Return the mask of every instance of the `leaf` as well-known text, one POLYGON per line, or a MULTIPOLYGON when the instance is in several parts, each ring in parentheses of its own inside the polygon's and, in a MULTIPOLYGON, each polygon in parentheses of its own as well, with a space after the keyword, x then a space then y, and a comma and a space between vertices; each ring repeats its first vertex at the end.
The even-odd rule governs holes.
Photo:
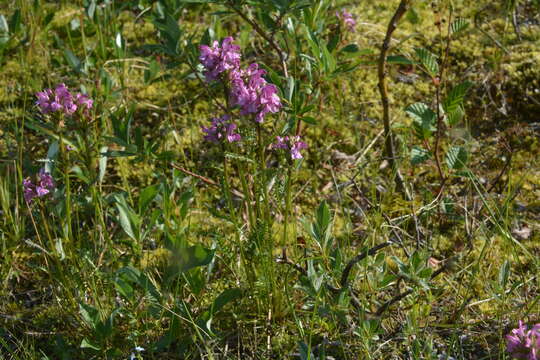
POLYGON ((446 120, 448 124, 448 125, 452 126, 460 122, 462 118, 463 118, 465 114, 464 110, 462 106, 458 106, 455 110, 447 114, 446 120))
POLYGON ((155 184, 147 187, 142 190, 139 197, 139 214, 141 214, 145 213, 150 203, 154 200, 157 195, 159 191, 159 184, 155 184))
POLYGON ((414 48, 415 52, 421 63, 430 76, 435 77, 439 72, 439 68, 436 55, 433 54, 427 50, 423 48, 414 48))
POLYGON ((206 248, 199 244, 187 247, 181 246, 172 246, 173 257, 175 264, 180 272, 185 272, 191 269, 202 266, 208 265, 212 260, 214 256, 214 251, 206 248))
POLYGON ((0 14, 0 45, 6 44, 9 40, 10 38, 9 31, 9 27, 4 15, 0 14))
POLYGON ((415 25, 419 23, 420 22, 420 18, 418 14, 414 8, 412 6, 407 12, 406 18, 410 23, 415 25))
POLYGON ((411 65, 417 63, 413 61, 404 56, 400 55, 394 55, 392 56, 388 56, 387 58, 387 62, 391 64, 411 65))
POLYGON ((360 51, 358 45, 353 43, 354 44, 349 44, 343 47, 340 51, 343 52, 352 53, 356 53, 360 51))
POLYGON ((499 272, 498 281, 499 281, 499 285, 504 289, 506 286, 510 273, 510 262, 506 259, 499 272))
POLYGON ((327 230, 331 220, 331 216, 330 211, 328 205, 326 201, 322 201, 319 206, 317 210, 316 217, 316 224, 321 233, 320 235, 325 232, 327 230))
POLYGON ((0 33, 10 34, 9 33, 9 27, 8 23, 5 18, 4 15, 0 14, 0 33))
POLYGON ((417 137, 423 140, 429 138, 436 129, 436 113, 432 110, 425 104, 420 102, 408 106, 405 110, 408 115, 412 117, 413 121, 413 126, 416 132, 417 137))
POLYGON ((218 312, 220 310, 226 305, 231 302, 241 297, 242 293, 241 289, 237 288, 233 288, 231 289, 227 289, 222 292, 214 301, 212 305, 211 312, 214 313, 218 312))
POLYGON ((94 307, 90 305, 84 303, 80 303, 79 306, 79 312, 81 315, 83 319, 90 327, 95 328, 100 321, 99 316, 99 311, 94 307))
POLYGON ((450 30, 452 34, 455 34, 465 30, 469 27, 469 22, 462 18, 459 18, 452 22, 452 23, 450 27, 450 30))
MULTIPOLYGON (((102 183, 106 172, 107 164, 108 157, 103 155, 99 158, 99 170, 98 179, 99 183, 102 183)), ((107 153, 108 149, 107 145, 100 148, 100 154, 102 154, 107 153)))
POLYGON ((82 72, 82 63, 80 59, 70 50, 65 48, 64 52, 64 56, 70 67, 77 73, 82 72))
POLYGON ((87 348, 92 349, 98 351, 101 349, 98 345, 92 343, 88 340, 85 338, 81 341, 80 348, 87 348))
POLYGON ((431 155, 431 153, 427 150, 417 146, 415 146, 411 149, 410 160, 412 165, 417 165, 423 163, 429 159, 431 155))
POLYGON ((311 125, 317 125, 317 122, 315 118, 308 116, 304 116, 300 118, 303 122, 304 122, 311 125))
POLYGON ((120 224, 125 233, 133 240, 137 241, 139 237, 138 231, 139 219, 133 211, 126 202, 125 198, 121 196, 116 196, 116 206, 118 210, 119 214, 119 218, 120 224))
POLYGON ((443 103, 443 109, 447 114, 451 114, 455 111, 462 106, 464 98, 468 90, 472 86, 472 82, 466 81, 452 88, 445 99, 443 103))
POLYGON ((50 144, 50 145, 47 152, 47 160, 45 164, 45 171, 50 172, 48 173, 52 174, 54 166, 54 163, 57 157, 57 155, 59 151, 59 141, 55 141, 50 144))
POLYGON ((458 170, 464 167, 466 163, 468 158, 468 154, 465 148, 460 146, 452 146, 448 151, 446 155, 446 163, 450 169, 458 170))

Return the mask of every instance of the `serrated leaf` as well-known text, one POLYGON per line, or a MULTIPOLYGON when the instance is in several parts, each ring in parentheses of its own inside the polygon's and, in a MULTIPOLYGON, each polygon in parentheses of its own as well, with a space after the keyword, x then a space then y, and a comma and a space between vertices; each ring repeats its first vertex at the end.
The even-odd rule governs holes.
POLYGON ((452 126, 460 122, 464 116, 466 114, 465 113, 462 106, 458 106, 455 110, 450 113, 447 114, 447 121, 448 125, 452 126))
POLYGON ((414 48, 415 52, 421 63, 430 76, 435 77, 439 72, 439 67, 436 55, 423 48, 414 48))
POLYGON ((443 103, 443 109, 447 114, 451 114, 459 108, 463 103, 464 98, 468 90, 472 86, 472 82, 466 81, 452 88, 445 99, 443 103))
POLYGON ((413 126, 415 130, 417 137, 423 140, 429 138, 436 129, 436 121, 437 116, 435 112, 429 108, 426 104, 420 102, 413 104, 409 105, 405 110, 408 115, 412 117, 413 121, 413 126))
POLYGON ((412 165, 417 165, 423 163, 429 159, 431 155, 429 151, 420 147, 416 146, 414 146, 411 150, 410 157, 410 161, 412 165))
POLYGON ((469 27, 469 22, 462 18, 459 18, 452 22, 452 23, 450 27, 450 30, 452 34, 455 34, 460 32, 463 31, 469 27))
POLYGON ((446 155, 446 163, 450 169, 458 170, 464 167, 466 163, 468 158, 468 154, 465 148, 460 146, 452 146, 448 151, 446 155))

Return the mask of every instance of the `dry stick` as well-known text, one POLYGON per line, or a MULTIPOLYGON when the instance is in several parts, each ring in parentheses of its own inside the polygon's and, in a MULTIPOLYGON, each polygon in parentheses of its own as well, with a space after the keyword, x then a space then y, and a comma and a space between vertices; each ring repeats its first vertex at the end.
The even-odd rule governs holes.
POLYGON ((506 162, 503 168, 497 176, 492 182, 489 187, 486 191, 486 193, 488 193, 493 189, 494 189, 502 177, 507 171, 511 163, 513 154, 512 150, 510 148, 510 153, 506 162))
MULTIPOLYGON (((171 162, 171 166, 180 171, 188 175, 196 178, 202 181, 207 184, 214 186, 220 186, 217 182, 213 180, 200 175, 186 169, 171 162)), ((243 199, 245 197, 242 193, 235 189, 231 189, 231 192, 236 196, 243 199)))
POLYGON ((277 53, 279 57, 281 64, 282 69, 285 77, 288 78, 288 72, 286 63, 285 58, 281 49, 277 44, 272 37, 268 36, 259 26, 257 23, 252 20, 233 4, 230 4, 230 7, 243 19, 252 26, 252 28, 272 46, 277 53))
POLYGON ((373 256, 377 251, 386 247, 392 245, 392 242, 386 242, 379 244, 368 250, 363 252, 356 256, 348 262, 345 268, 342 273, 340 284, 342 288, 347 287, 348 283, 348 278, 353 266, 368 256, 373 256))
POLYGON ((411 198, 404 184, 403 178, 397 166, 395 156, 394 138, 392 132, 390 121, 390 114, 388 92, 388 88, 386 80, 386 71, 387 57, 393 33, 397 27, 398 22, 403 16, 407 10, 412 0, 401 0, 401 1, 388 26, 381 50, 378 64, 379 90, 383 107, 383 118, 385 138, 385 154, 388 159, 392 169, 395 173, 395 180, 397 189, 405 196, 408 201, 411 198))
MULTIPOLYGON (((444 81, 445 69, 448 61, 451 39, 452 9, 450 12, 448 23, 447 41, 444 56, 442 60, 441 67, 439 72, 437 81, 434 82, 436 87, 436 103, 437 113, 436 111, 437 121, 436 136, 433 153, 435 159, 436 165, 441 181, 441 189, 443 184, 445 181, 445 176, 442 170, 439 153, 442 125, 443 116, 442 116, 440 107, 441 101, 440 102, 441 92, 441 85, 444 81)), ((438 22, 439 32, 442 41, 441 19, 439 17, 438 22)))
MULTIPOLYGON (((415 291, 412 289, 410 289, 406 291, 397 295, 388 301, 383 304, 377 311, 375 314, 376 316, 380 316, 392 305, 400 301, 407 296, 413 293, 415 291)), ((443 272, 447 267, 450 262, 451 261, 447 261, 443 266, 434 272, 431 276, 430 280, 432 280, 443 272)))

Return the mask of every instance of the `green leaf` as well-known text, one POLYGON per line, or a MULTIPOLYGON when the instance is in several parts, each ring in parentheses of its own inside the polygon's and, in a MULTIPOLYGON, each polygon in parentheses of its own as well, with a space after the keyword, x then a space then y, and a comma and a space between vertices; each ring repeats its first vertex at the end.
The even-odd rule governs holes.
POLYGON ((412 165, 417 165, 423 163, 429 159, 431 155, 431 153, 427 150, 417 146, 414 146, 411 150, 410 156, 410 160, 412 165))
POLYGON ((317 122, 315 118, 308 116, 303 116, 302 118, 301 116, 301 120, 306 123, 312 125, 317 125, 317 122))
POLYGON ((428 139, 431 135, 436 129, 436 121, 437 116, 435 112, 429 108, 426 104, 420 102, 408 106, 405 110, 408 115, 412 117, 413 121, 413 126, 415 130, 416 134, 418 138, 423 140, 428 139))
POLYGON ((468 158, 468 154, 465 148, 460 146, 452 146, 448 151, 446 155, 446 163, 450 169, 458 170, 464 167, 466 163, 468 158))
POLYGON ((187 247, 181 246, 175 246, 171 249, 173 253, 175 264, 180 272, 185 272, 191 269, 202 266, 208 265, 212 260, 214 256, 215 251, 206 248, 199 244, 187 247))
POLYGON ((461 121, 465 114, 464 110, 462 106, 458 106, 455 110, 447 114, 447 116, 446 120, 449 126, 453 126, 461 121))
POLYGON ((444 110, 447 114, 451 114, 455 111, 462 106, 464 98, 467 92, 472 85, 472 82, 466 81, 452 88, 443 102, 443 106, 444 110))
POLYGON ((154 200, 157 195, 159 191, 159 184, 155 184, 147 187, 142 190, 139 197, 139 214, 143 214, 147 209, 150 203, 154 200))
POLYGON ((91 343, 90 341, 85 338, 81 341, 80 348, 85 348, 92 349, 98 351, 101 349, 98 345, 91 343))
POLYGON ((9 41, 10 37, 9 32, 9 28, 8 24, 4 15, 0 14, 0 45, 6 44, 9 41))
MULTIPOLYGON (((99 170, 98 179, 99 183, 102 183, 106 172, 107 163, 108 157, 103 155, 99 158, 99 170)), ((100 148, 100 154, 106 153, 108 150, 108 146, 104 146, 100 148)))
POLYGON ((233 301, 242 297, 242 293, 241 289, 237 288, 233 288, 231 289, 227 289, 222 292, 214 301, 211 309, 212 313, 215 313, 222 309, 224 306, 233 301))
POLYGON ((358 45, 353 43, 354 44, 349 44, 343 47, 340 51, 350 53, 356 53, 360 51, 358 45))
POLYGON ((79 312, 81 315, 83 319, 90 327, 95 328, 98 324, 100 322, 99 315, 99 311, 94 307, 90 305, 84 303, 80 303, 79 306, 79 312))
POLYGON ((137 241, 139 238, 139 233, 138 228, 139 222, 139 218, 126 202, 125 198, 121 196, 116 196, 116 206, 118 210, 119 214, 119 218, 120 224, 125 233, 132 239, 137 241))
POLYGON ((499 272, 498 280, 500 285, 503 290, 506 286, 510 273, 510 262, 506 259, 499 272))
POLYGON ((469 27, 469 22, 462 18, 459 18, 452 22, 452 23, 450 27, 450 30, 452 34, 455 34, 465 30, 469 27))
POLYGON ((81 72, 82 68, 82 63, 80 59, 70 50, 65 48, 64 52, 64 56, 70 67, 76 72, 81 72))
POLYGON ((395 55, 391 56, 388 56, 387 58, 387 62, 391 64, 395 64, 408 65, 416 64, 417 63, 413 61, 404 56, 400 55, 395 55))
POLYGON ((423 48, 414 48, 415 52, 421 63, 430 76, 434 77, 438 75, 439 71, 439 67, 436 56, 427 50, 423 48))
POLYGON ((330 224, 331 218, 330 210, 326 201, 322 201, 319 206, 316 215, 316 221, 317 226, 322 232, 326 231, 326 230, 330 224))

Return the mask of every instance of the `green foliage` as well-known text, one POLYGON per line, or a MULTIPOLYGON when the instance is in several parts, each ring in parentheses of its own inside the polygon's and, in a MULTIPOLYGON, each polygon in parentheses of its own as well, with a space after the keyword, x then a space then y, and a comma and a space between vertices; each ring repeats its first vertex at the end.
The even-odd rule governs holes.
POLYGON ((534 12, 518 3, 474 7, 458 1, 452 11, 443 4, 415 3, 397 24, 386 65, 392 128, 396 136, 396 168, 386 166, 377 73, 378 51, 398 1, 380 3, 294 0, 213 1, 209 0, 138 0, 116 1, 86 0, 82 2, 16 1, 0 5, 0 248, 1 302, 0 353, 12 358, 75 359, 81 358, 216 359, 298 357, 304 359, 408 358, 502 358, 506 331, 520 319, 534 323, 538 305, 536 201, 538 144, 534 122, 537 56, 534 12), (227 82, 207 82, 199 58, 199 45, 221 40, 232 35, 242 51, 242 66, 257 62, 266 72, 264 79, 276 86, 284 108, 258 125, 232 105, 227 82), (34 93, 62 82, 95 100, 91 112, 69 116, 40 113, 34 93), (242 139, 241 143, 205 143, 200 128, 224 113, 232 115, 242 139), (50 173, 56 183, 53 192, 26 202, 21 184, 25 178, 36 182, 40 168, 50 173), (299 136, 308 146, 301 159, 292 159, 289 151, 272 146, 278 136, 299 136), (395 172, 399 167, 410 198, 394 190, 395 172), (344 24, 342 9, 358 20, 354 32, 344 24))

